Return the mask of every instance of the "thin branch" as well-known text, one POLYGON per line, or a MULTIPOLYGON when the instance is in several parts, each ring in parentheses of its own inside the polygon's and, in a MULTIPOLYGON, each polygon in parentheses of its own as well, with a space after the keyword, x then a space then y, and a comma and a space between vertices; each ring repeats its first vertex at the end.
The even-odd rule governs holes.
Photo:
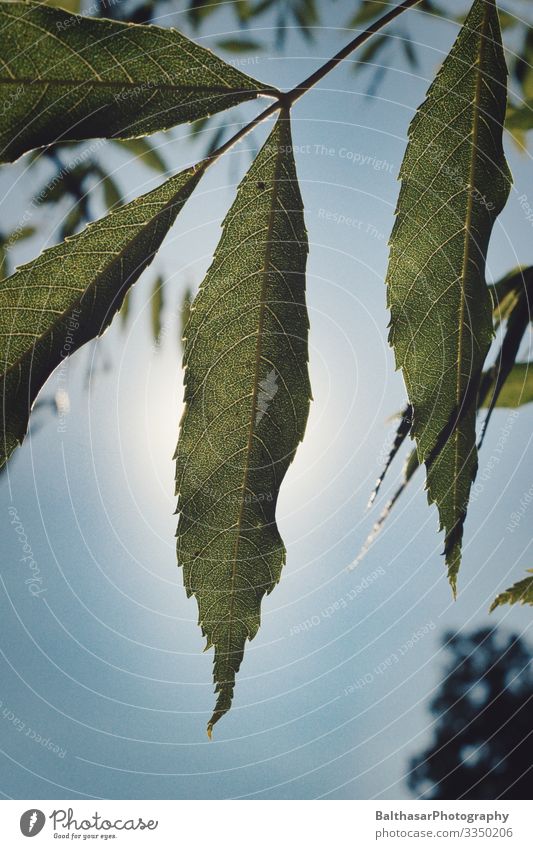
POLYGON ((289 104, 293 103, 317 83, 355 50, 361 46, 372 36, 408 9, 418 4, 422 0, 403 0, 403 2, 375 21, 365 30, 358 35, 327 62, 292 90, 283 96, 284 101, 289 104))
MULTIPOLYGON (((248 124, 241 128, 236 134, 196 165, 198 169, 204 169, 214 162, 261 123, 276 112, 282 109, 289 109, 291 105, 331 71, 351 53, 362 45, 376 33, 405 11, 418 4, 422 0, 404 0, 400 4, 378 19, 356 37, 327 62, 301 83, 290 91, 285 93, 279 93, 278 98, 248 124)), ((273 96, 275 90, 269 90, 264 93, 273 96)))
POLYGON ((218 159, 243 138, 271 115, 283 108, 282 100, 277 100, 272 103, 261 113, 243 127, 227 141, 225 142, 197 164, 196 168, 203 170, 218 159))

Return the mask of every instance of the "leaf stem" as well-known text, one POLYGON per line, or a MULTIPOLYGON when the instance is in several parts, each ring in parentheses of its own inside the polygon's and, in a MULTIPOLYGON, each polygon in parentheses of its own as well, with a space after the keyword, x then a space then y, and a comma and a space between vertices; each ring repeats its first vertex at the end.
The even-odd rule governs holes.
MULTIPOLYGON (((288 92, 279 92, 276 100, 250 122, 239 130, 236 134, 214 151, 197 165, 197 169, 204 169, 215 161, 266 119, 276 112, 283 109, 290 109, 291 105, 308 91, 355 50, 365 43, 371 37, 405 11, 418 4, 422 0, 404 0, 400 4, 375 21, 367 28, 353 39, 327 62, 298 85, 288 92)), ((275 89, 267 92, 274 95, 275 89)))
POLYGON ((405 11, 422 1, 420 0, 404 0, 400 4, 372 23, 369 27, 359 34, 327 62, 289 92, 282 95, 282 100, 289 106, 302 96, 355 50, 362 45, 371 37, 405 11))
MULTIPOLYGON (((270 116, 284 107, 280 99, 277 99, 245 126, 244 126, 234 135, 197 164, 196 169, 203 169, 207 167, 215 161, 243 138, 257 126, 270 116)), ((284 97, 280 92, 280 98, 284 97)))

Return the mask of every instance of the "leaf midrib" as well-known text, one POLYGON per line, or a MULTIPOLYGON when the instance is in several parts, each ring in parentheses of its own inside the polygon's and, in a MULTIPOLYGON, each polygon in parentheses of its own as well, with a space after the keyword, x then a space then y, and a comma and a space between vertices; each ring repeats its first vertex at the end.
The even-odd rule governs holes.
POLYGON ((71 87, 85 85, 107 88, 130 88, 134 89, 146 87, 168 91, 203 91, 215 93, 223 93, 238 94, 249 93, 253 95, 276 95, 275 89, 266 86, 262 89, 250 88, 244 88, 237 89, 231 86, 201 86, 189 86, 181 84, 174 84, 150 80, 128 81, 101 80, 89 78, 76 78, 72 79, 62 78, 43 79, 38 77, 17 77, 7 78, 0 77, 0 85, 8 85, 55 86, 67 86, 71 87))
MULTIPOLYGON (((480 45, 477 60, 477 69, 473 100, 474 110, 474 117, 472 133, 471 156, 469 179, 469 189, 465 225, 465 238, 461 279, 462 281, 459 309, 459 333, 456 388, 456 401, 457 417, 461 416, 461 401, 462 395, 461 382, 464 335, 464 318, 466 302, 466 294, 465 290, 470 256, 471 237, 470 232, 473 209, 474 184, 476 180, 480 105, 483 74, 482 69, 487 37, 486 30, 488 23, 490 9, 486 0, 483 13, 483 21, 480 36, 480 45)), ((459 448, 461 424, 459 419, 454 435, 455 449, 454 453, 453 500, 454 515, 456 515, 459 501, 458 486, 460 460, 459 455, 459 448)))
POLYGON ((232 632, 234 620, 235 586, 242 525, 245 505, 245 493, 247 488, 250 468, 250 456, 252 450, 259 384, 259 374, 261 358, 265 311, 266 307, 265 300, 271 256, 273 226, 277 200, 279 175, 282 157, 281 146, 278 141, 271 202, 266 239, 266 247, 263 268, 261 272, 262 276, 258 325, 252 401, 244 470, 241 492, 241 501, 236 531, 236 540, 234 552, 230 596, 230 605, 227 644, 228 649, 226 660, 229 664, 232 640, 232 632))

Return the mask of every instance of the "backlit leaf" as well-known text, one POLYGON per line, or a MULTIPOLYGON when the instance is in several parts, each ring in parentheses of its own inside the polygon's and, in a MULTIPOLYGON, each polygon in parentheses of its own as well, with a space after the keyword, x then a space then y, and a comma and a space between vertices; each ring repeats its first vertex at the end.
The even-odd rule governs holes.
POLYGON ((43 0, 48 5, 61 8, 72 13, 80 13, 80 4, 81 0, 43 0))
POLYGON ((524 604, 533 605, 533 570, 527 570, 529 576, 516 583, 511 587, 496 597, 490 608, 490 613, 499 606, 506 604, 514 604, 519 603, 524 604))
POLYGON ((208 647, 214 646, 214 677, 218 698, 207 732, 229 709, 246 642, 254 637, 259 627, 261 599, 279 582, 286 551, 276 525, 275 514, 279 488, 305 430, 310 396, 307 362, 308 319, 305 302, 305 269, 308 246, 294 161, 288 115, 284 111, 238 190, 236 199, 225 220, 222 236, 210 268, 191 309, 187 325, 184 361, 186 368, 186 404, 176 456, 179 519, 177 553, 188 595, 197 597, 200 623, 208 647))
POLYGON ((182 172, 159 187, 89 226, 79 234, 45 251, 35 260, 21 267, 10 277, 0 282, 0 392, 2 400, 0 467, 4 464, 26 433, 31 407, 40 389, 56 367, 83 344, 104 331, 121 305, 126 292, 152 260, 164 237, 203 173, 202 167, 182 172))
POLYGON ((506 202, 511 180, 502 150, 502 127, 505 115, 507 76, 497 12, 493 0, 476 0, 457 39, 411 125, 407 150, 401 170, 402 185, 392 237, 388 278, 388 302, 391 312, 390 341, 394 348, 397 366, 401 367, 413 409, 413 429, 420 461, 426 462, 428 498, 438 506, 441 528, 445 529, 445 554, 450 582, 455 593, 461 554, 461 545, 470 489, 477 470, 476 433, 476 398, 483 364, 493 336, 492 304, 485 281, 486 252, 494 221, 506 202))
POLYGON ((129 138, 150 134, 184 122, 189 122, 272 91, 174 30, 147 25, 128 24, 104 19, 84 18, 40 4, 21 2, 0 2, 0 35, 2 46, 0 61, 0 161, 12 161, 25 152, 60 140, 69 141, 98 137, 129 138))

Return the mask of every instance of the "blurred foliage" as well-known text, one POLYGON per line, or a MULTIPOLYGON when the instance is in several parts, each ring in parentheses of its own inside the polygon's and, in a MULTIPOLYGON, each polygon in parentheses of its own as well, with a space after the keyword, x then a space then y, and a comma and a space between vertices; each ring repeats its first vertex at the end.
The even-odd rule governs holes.
MULTIPOLYGON (((507 408, 517 408, 533 401, 533 364, 529 363, 515 363, 500 391, 496 406, 507 408)), ((490 402, 490 396, 483 401, 483 407, 488 407, 490 402)))
POLYGON ((72 13, 79 13, 81 5, 81 0, 43 0, 48 5, 61 8, 72 13))
POLYGON ((166 174, 168 170, 166 164, 157 148, 145 137, 135 139, 117 140, 113 142, 116 145, 124 152, 128 153, 143 165, 150 168, 160 174, 166 174))
POLYGON ((151 322, 153 342, 157 347, 160 343, 162 328, 162 318, 164 306, 164 281, 162 277, 158 276, 153 283, 151 301, 151 322))
POLYGON ((531 665, 529 647, 516 635, 505 636, 496 630, 484 629, 467 635, 446 633, 443 643, 449 656, 445 677, 431 705, 434 722, 433 742, 430 747, 412 759, 408 779, 410 788, 416 796, 425 799, 528 799, 531 787, 531 751, 529 739, 531 735, 531 707, 533 696, 533 669, 531 665))
POLYGON ((10 267, 8 254, 10 248, 20 242, 33 236, 36 228, 28 226, 20 226, 6 234, 0 232, 0 280, 10 274, 10 267))

